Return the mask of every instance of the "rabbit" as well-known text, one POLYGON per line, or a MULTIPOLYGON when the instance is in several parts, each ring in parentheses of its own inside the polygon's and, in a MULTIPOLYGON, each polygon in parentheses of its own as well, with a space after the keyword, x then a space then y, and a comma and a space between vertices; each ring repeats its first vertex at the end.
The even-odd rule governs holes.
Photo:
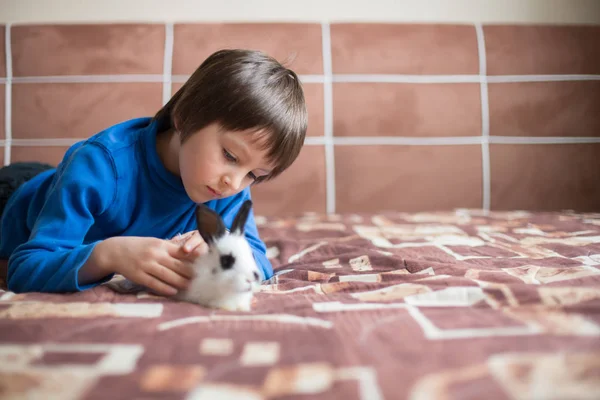
POLYGON ((194 262, 195 275, 187 289, 181 291, 173 297, 177 300, 195 303, 211 308, 217 308, 232 311, 250 311, 254 295, 260 284, 260 274, 250 246, 244 235, 244 227, 252 205, 252 200, 246 200, 241 207, 235 217, 230 231, 228 232, 220 216, 213 210, 202 204, 198 204, 195 211, 199 233, 208 245, 208 253, 201 256, 194 262))

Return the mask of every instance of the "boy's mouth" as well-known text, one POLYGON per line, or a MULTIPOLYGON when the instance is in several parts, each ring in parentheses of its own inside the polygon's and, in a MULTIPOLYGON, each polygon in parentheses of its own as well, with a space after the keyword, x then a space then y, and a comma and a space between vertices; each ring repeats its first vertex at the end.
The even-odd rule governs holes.
POLYGON ((221 193, 213 189, 209 186, 207 186, 207 187, 209 191, 210 192, 216 197, 221 196, 221 193))

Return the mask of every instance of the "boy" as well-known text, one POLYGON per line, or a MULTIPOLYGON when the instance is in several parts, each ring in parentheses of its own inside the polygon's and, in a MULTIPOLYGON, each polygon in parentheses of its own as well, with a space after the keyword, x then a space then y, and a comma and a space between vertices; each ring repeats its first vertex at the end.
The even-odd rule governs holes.
MULTIPOLYGON (((108 280, 117 273, 160 294, 171 295, 186 287, 193 274, 191 264, 194 258, 206 252, 207 247, 197 233, 194 212, 196 203, 204 203, 219 213, 229 227, 242 202, 250 198, 250 185, 277 177, 295 161, 303 145, 307 127, 307 114, 303 90, 296 74, 261 52, 243 50, 222 50, 211 55, 203 62, 184 85, 153 118, 138 118, 115 125, 69 148, 59 166, 40 173, 23 184, 9 198, 0 223, 0 258, 8 259, 8 288, 12 291, 70 292, 88 289, 108 280), (187 232, 182 244, 170 239, 187 232)), ((272 277, 272 269, 251 213, 245 232, 264 280, 272 277)))

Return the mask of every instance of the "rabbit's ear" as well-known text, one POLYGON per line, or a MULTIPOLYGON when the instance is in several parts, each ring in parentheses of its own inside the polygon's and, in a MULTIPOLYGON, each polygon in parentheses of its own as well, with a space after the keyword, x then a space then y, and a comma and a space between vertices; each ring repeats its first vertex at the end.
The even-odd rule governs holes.
POLYGON ((244 229, 250 210, 252 206, 252 200, 246 200, 242 205, 240 209, 234 219, 231 229, 231 233, 241 235, 244 233, 244 229))
POLYGON ((202 204, 198 204, 196 208, 196 218, 199 232, 201 236, 207 244, 210 244, 224 235, 226 231, 225 226, 220 216, 213 210, 202 204))

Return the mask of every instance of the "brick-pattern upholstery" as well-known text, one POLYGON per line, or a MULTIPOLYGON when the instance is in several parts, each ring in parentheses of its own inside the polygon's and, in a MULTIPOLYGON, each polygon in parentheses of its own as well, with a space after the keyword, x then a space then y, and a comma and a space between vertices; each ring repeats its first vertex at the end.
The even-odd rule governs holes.
POLYGON ((264 50, 287 64, 302 76, 310 114, 308 140, 297 162, 279 179, 253 188, 257 214, 282 215, 309 212, 443 211, 459 208, 598 211, 600 202, 600 26, 341 23, 205 23, 149 24, 12 25, 0 29, 0 69, 0 145, 0 162, 39 160, 58 164, 67 146, 115 123, 131 118, 153 115, 207 55, 221 48, 243 47, 264 50))

